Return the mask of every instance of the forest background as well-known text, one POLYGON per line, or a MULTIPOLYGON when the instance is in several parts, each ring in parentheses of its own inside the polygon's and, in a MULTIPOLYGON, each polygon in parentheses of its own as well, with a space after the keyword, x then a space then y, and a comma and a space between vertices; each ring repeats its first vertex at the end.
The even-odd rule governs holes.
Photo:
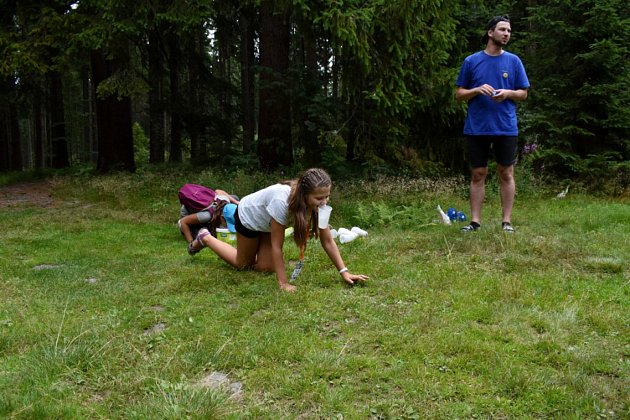
POLYGON ((186 162, 201 165, 219 164, 239 169, 279 170, 292 167, 323 166, 336 175, 383 173, 438 176, 467 170, 461 133, 466 106, 454 100, 454 82, 464 56, 482 48, 480 41, 486 21, 493 15, 510 14, 514 36, 507 49, 522 57, 532 86, 529 99, 519 106, 520 153, 532 154, 527 160, 535 172, 585 181, 592 186, 627 186, 630 175, 630 71, 630 6, 623 0, 553 0, 501 1, 491 4, 475 0, 336 0, 176 1, 97 0, 65 1, 3 0, 0 22, 0 172, 66 168, 134 171, 138 165, 186 162))

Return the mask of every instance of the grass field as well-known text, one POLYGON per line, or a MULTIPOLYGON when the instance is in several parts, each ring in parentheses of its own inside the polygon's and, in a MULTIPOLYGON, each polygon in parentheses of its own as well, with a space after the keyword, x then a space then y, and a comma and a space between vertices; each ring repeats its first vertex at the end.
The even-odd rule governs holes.
MULTIPOLYGON (((338 246, 351 271, 370 275, 366 286, 346 287, 318 244, 310 242, 296 294, 281 293, 273 275, 234 271, 206 250, 191 258, 175 226, 178 209, 176 190, 185 182, 197 182, 243 195, 277 180, 270 176, 244 174, 143 172, 132 175, 56 177, 41 184, 50 197, 12 202, 0 207, 0 418, 373 418, 630 418, 630 208, 627 199, 596 197, 572 191, 564 200, 553 199, 557 189, 519 188, 513 221, 518 231, 512 235, 501 233, 496 187, 489 184, 482 231, 462 235, 456 226, 437 225, 436 205, 468 210, 465 179, 421 180, 384 179, 336 184, 331 198, 333 227, 363 227, 370 235, 338 246)), ((297 248, 290 242, 284 248, 290 266, 298 257, 297 248)))

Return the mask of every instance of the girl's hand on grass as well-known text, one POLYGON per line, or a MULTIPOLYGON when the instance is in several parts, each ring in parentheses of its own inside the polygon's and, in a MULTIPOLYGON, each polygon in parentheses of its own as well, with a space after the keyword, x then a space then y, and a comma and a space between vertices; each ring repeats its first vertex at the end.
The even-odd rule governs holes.
POLYGON ((286 292, 295 292, 297 289, 297 287, 287 283, 288 284, 281 284, 280 286, 281 290, 285 291, 286 292))
POLYGON ((344 273, 344 275, 342 275, 343 279, 346 283, 350 285, 354 285, 358 283, 359 282, 364 282, 368 280, 369 278, 368 276, 361 274, 356 274, 344 273))

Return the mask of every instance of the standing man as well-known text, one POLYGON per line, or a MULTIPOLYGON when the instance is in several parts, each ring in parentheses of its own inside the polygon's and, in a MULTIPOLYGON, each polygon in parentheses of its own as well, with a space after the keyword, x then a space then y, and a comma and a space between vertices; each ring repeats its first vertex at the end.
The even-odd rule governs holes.
POLYGON ((511 37, 511 25, 508 16, 496 16, 489 21, 481 41, 486 45, 485 49, 469 56, 465 59, 456 82, 457 89, 455 96, 457 101, 468 101, 468 111, 464 127, 464 134, 467 138, 470 156, 471 172, 470 197, 471 213, 471 223, 463 228, 463 232, 471 232, 480 229, 481 211, 485 195, 485 182, 488 171, 487 167, 490 149, 494 150, 500 184, 500 194, 502 206, 502 229, 506 232, 514 232, 511 222, 511 216, 515 194, 515 185, 513 171, 516 155, 518 131, 516 113, 516 101, 526 100, 528 94, 529 82, 523 65, 519 57, 504 50, 511 37))

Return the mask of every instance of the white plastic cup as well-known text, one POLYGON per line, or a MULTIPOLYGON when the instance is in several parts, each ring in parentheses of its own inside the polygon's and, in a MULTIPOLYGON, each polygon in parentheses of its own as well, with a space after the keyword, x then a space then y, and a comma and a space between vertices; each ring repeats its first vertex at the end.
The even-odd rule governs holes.
POLYGON ((318 225, 319 229, 324 229, 328 228, 329 224, 330 215, 332 211, 332 207, 328 205, 325 205, 318 208, 318 225))
POLYGON ((350 233, 346 233, 340 234, 339 239, 340 237, 340 241, 342 244, 350 242, 354 240, 359 237, 359 235, 353 232, 348 232, 350 233))
POLYGON ((360 228, 355 226, 356 227, 352 227, 351 231, 359 236, 364 237, 368 235, 368 232, 360 228))

